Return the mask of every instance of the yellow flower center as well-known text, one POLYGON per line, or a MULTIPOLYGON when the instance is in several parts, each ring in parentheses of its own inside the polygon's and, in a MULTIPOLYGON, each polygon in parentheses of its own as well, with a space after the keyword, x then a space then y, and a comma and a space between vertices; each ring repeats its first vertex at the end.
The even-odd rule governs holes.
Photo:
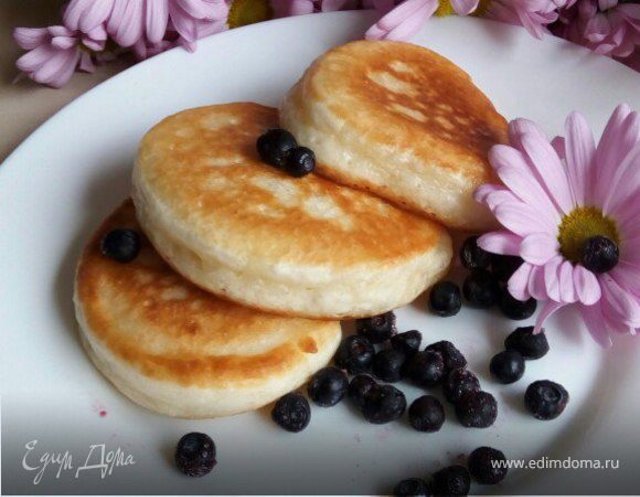
POLYGON ((228 24, 230 29, 254 23, 271 19, 274 15, 269 0, 234 0, 231 5, 228 15, 228 24))
MULTIPOLYGON (((440 0, 438 8, 435 12, 435 15, 441 17, 455 14, 455 10, 454 10, 450 0, 440 0)), ((485 15, 487 11, 491 0, 480 0, 479 4, 477 8, 473 13, 474 16, 480 16, 485 15)))
POLYGON ((575 209, 567 215, 563 217, 559 229, 558 240, 560 244, 560 251, 565 258, 575 263, 580 262, 582 257, 582 249, 587 239, 598 235, 607 237, 619 246, 620 240, 616 224, 611 218, 604 216, 601 210, 595 207, 587 206, 583 206, 575 209))

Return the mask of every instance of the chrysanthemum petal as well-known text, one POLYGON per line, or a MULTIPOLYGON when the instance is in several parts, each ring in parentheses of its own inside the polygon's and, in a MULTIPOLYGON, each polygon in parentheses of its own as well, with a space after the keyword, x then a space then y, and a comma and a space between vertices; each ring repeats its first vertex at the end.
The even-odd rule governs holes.
MULTIPOLYGON (((274 18, 278 18, 301 15, 309 14, 314 12, 314 0, 292 0, 276 2, 272 0, 270 3, 273 10, 274 18)), ((347 0, 334 0, 332 1, 323 1, 321 7, 321 12, 326 12, 340 10, 344 8, 348 10, 347 0)))
POLYGON ((638 192, 640 188, 640 151, 640 141, 632 147, 619 165, 612 178, 609 179, 609 191, 604 200, 602 206, 604 214, 609 214, 615 212, 619 206, 625 203, 628 199, 633 197, 637 198, 638 192))
POLYGON ((437 2, 427 1, 416 13, 397 26, 390 30, 384 39, 395 40, 407 40, 413 36, 423 27, 426 22, 433 14, 437 8, 437 2))
POLYGON ((531 270, 527 287, 527 290, 531 296, 537 300, 546 300, 548 297, 545 284, 544 270, 544 266, 533 266, 531 270))
POLYGON ((546 294, 547 294, 549 298, 557 302, 561 302, 560 293, 559 270, 563 260, 562 256, 557 255, 549 260, 544 266, 544 278, 546 294))
POLYGON ((528 119, 522 118, 518 118, 509 122, 508 127, 508 131, 509 141, 511 145, 518 149, 522 150, 522 136, 532 133, 546 140, 546 136, 541 128, 534 122, 528 119))
POLYGON ((62 50, 67 50, 73 47, 77 44, 77 39, 72 37, 64 37, 56 36, 58 37, 53 37, 51 41, 51 45, 55 48, 62 50))
POLYGON ((71 36, 69 37, 75 36, 75 32, 66 27, 59 25, 55 25, 53 26, 49 26, 47 29, 49 33, 52 37, 59 36, 71 36))
POLYGON ((610 184, 620 163, 631 149, 640 139, 640 119, 636 113, 631 111, 628 105, 622 104, 617 107, 608 122, 597 147, 595 160, 598 166, 595 172, 597 176, 594 188, 595 195, 593 200, 596 205, 602 205, 610 191, 610 184))
POLYGON ((520 256, 526 261, 535 265, 543 265, 549 261, 553 257, 558 255, 559 244, 557 238, 547 233, 533 233, 524 238, 520 246, 520 256))
POLYGON ((551 224, 545 218, 538 215, 537 210, 528 205, 521 202, 502 202, 493 211, 495 216, 502 225, 511 231, 524 237, 532 233, 551 233, 555 234, 557 230, 557 226, 551 224))
POLYGON ((640 265, 633 265, 621 260, 610 272, 611 277, 615 279, 624 290, 632 294, 636 299, 640 299, 640 265))
POLYGON ((524 202, 538 207, 541 215, 545 215, 552 223, 557 224, 560 222, 560 216, 556 208, 544 189, 536 180, 532 174, 526 161, 521 152, 514 148, 504 145, 494 145, 489 152, 489 159, 496 172, 504 184, 524 202))
POLYGON ((640 195, 629 195, 625 201, 616 202, 615 208, 614 208, 608 213, 610 217, 616 221, 619 231, 625 239, 634 238, 640 236, 640 222, 637 221, 640 219, 640 195))
POLYGON ((166 33, 169 19, 169 11, 168 2, 164 0, 160 1, 155 1, 151 0, 146 2, 145 9, 145 22, 146 36, 149 43, 156 44, 160 42, 166 33))
POLYGON ((54 56, 55 50, 49 45, 41 45, 23 55, 16 61, 16 65, 19 70, 28 73, 35 72, 54 56))
POLYGON ((584 322, 591 336, 598 344, 604 348, 608 348, 613 344, 607 326, 603 317, 600 305, 595 305, 587 306, 581 305, 579 308, 581 314, 584 322))
POLYGON ((95 65, 90 54, 83 51, 81 54, 80 60, 78 68, 81 71, 89 73, 93 73, 95 70, 95 65))
POLYGON ((525 262, 513 273, 508 282, 508 292, 515 298, 522 301, 528 300, 532 296, 528 290, 528 285, 534 266, 525 262))
POLYGON ((549 301, 544 302, 537 317, 534 327, 533 333, 536 334, 541 333, 544 322, 554 313, 566 305, 566 304, 549 300, 549 301))
POLYGON ((629 327, 635 328, 640 327, 640 302, 633 298, 608 274, 602 274, 599 279, 602 287, 603 297, 612 310, 614 315, 610 317, 629 327))
POLYGON ((568 117, 565 123, 565 148, 567 167, 567 174, 575 201, 580 205, 584 205, 587 200, 592 200, 590 180, 594 163, 595 149, 595 141, 593 135, 585 118, 580 114, 576 112, 572 112, 568 117))
POLYGON ((522 202, 510 191, 506 189, 497 189, 487 195, 484 202, 491 211, 494 212, 496 208, 500 205, 504 203, 511 204, 518 204, 522 202))
POLYGON ((404 21, 409 17, 414 14, 428 2, 435 4, 435 8, 437 8, 438 0, 407 0, 396 7, 378 21, 378 23, 382 29, 391 29, 399 23, 404 21))
POLYGON ((600 285, 596 276, 578 263, 574 268, 573 276, 575 288, 578 300, 587 306, 593 305, 601 299, 601 290, 600 285))
POLYGON ((365 38, 370 39, 383 39, 400 40, 407 39, 414 35, 426 21, 431 17, 438 7, 438 0, 407 0, 390 11, 369 28, 365 34, 365 38))
MULTIPOLYGON (((211 20, 212 7, 214 2, 203 0, 173 0, 181 9, 186 14, 193 19, 202 20, 211 20)), ((158 0, 150 0, 154 2, 158 0)))
POLYGON ((565 260, 560 266, 558 274, 560 294, 560 301, 568 303, 573 303, 577 301, 577 296, 573 277, 574 267, 570 261, 565 260))
POLYGON ((457 14, 461 16, 466 16, 473 12, 477 7, 479 3, 479 0, 451 0, 451 5, 457 14))
POLYGON ((14 29, 13 34, 14 39, 20 47, 26 50, 31 50, 47 42, 50 38, 49 31, 45 28, 29 28, 19 27, 14 29))
POLYGON ((506 255, 519 255, 520 249, 521 237, 512 233, 504 231, 497 232, 493 232, 482 235, 477 242, 478 246, 489 252, 506 255))
POLYGON ((197 21, 185 11, 179 3, 175 2, 169 2, 169 15, 173 26, 180 35, 183 38, 188 42, 193 43, 197 41, 198 37, 197 21))
POLYGON ((558 156, 553 148, 548 141, 532 133, 522 135, 522 147, 530 159, 530 163, 535 169, 538 181, 545 186, 546 191, 549 192, 552 199, 558 208, 565 214, 569 213, 574 207, 575 203, 570 190, 568 179, 563 166, 558 156))
POLYGON ((475 190, 474 194, 474 198, 477 202, 484 203, 488 195, 496 191, 509 191, 503 186, 492 184, 487 184, 482 185, 475 190))
POLYGON ((106 42, 108 35, 105 27, 102 24, 95 27, 86 33, 88 36, 82 38, 89 38, 97 42, 106 42))
POLYGON ((34 73, 31 76, 33 80, 41 84, 48 85, 55 88, 60 88, 68 81, 75 70, 80 56, 80 51, 76 49, 69 49, 71 50, 60 51, 54 54, 50 60, 34 73))
POLYGON ((113 0, 72 0, 65 9, 63 17, 64 24, 72 30, 79 30, 85 33, 89 32, 97 26, 105 22, 110 14, 113 7, 113 0))
POLYGON ((144 2, 140 1, 118 0, 113 0, 114 3, 112 12, 107 22, 107 31, 118 44, 123 47, 129 47, 133 45, 142 37, 144 25, 143 12, 144 2))

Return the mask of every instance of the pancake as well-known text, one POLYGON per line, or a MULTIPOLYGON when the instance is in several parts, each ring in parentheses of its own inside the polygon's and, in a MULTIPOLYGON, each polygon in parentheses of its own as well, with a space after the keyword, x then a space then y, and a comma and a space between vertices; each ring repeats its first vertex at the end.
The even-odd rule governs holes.
POLYGON ((427 49, 408 43, 385 41, 357 41, 333 49, 316 60, 286 96, 280 109, 282 126, 292 132, 300 144, 313 148, 320 163, 318 172, 335 181, 372 192, 400 205, 435 218, 450 228, 475 231, 490 229, 495 221, 488 210, 473 200, 472 193, 480 184, 497 181, 488 162, 488 151, 493 144, 507 142, 507 123, 465 72, 447 59, 427 49))
POLYGON ((229 415, 261 407, 303 384, 311 374, 327 364, 337 348, 341 335, 339 322, 280 317, 240 306, 212 295, 196 287, 174 272, 162 259, 143 235, 140 254, 130 263, 117 262, 100 254, 100 242, 104 235, 116 227, 140 230, 131 201, 127 201, 106 220, 85 249, 77 269, 74 299, 83 345, 94 364, 121 392, 142 406, 165 415, 193 418, 205 418, 229 415))
POLYGON ((142 140, 133 173, 133 198, 140 223, 161 256, 190 281, 218 295, 249 306, 288 315, 317 318, 357 317, 374 315, 408 303, 445 273, 451 260, 451 241, 444 229, 434 222, 401 210, 374 196, 339 185, 312 174, 297 179, 259 161, 255 141, 265 130, 278 126, 278 117, 275 109, 251 103, 238 103, 187 110, 166 119, 154 127, 142 140))

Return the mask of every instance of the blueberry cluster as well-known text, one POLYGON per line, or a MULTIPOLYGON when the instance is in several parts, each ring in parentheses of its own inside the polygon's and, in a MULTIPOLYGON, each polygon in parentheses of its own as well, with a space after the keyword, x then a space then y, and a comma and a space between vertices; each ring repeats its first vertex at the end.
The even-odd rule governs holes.
POLYGON ((489 447, 479 447, 470 453, 467 459, 467 467, 460 465, 448 466, 437 471, 429 478, 410 478, 400 481, 394 488, 393 494, 400 497, 441 495, 442 496, 464 496, 469 494, 472 476, 479 484, 489 485, 496 484, 505 478, 508 471, 505 464, 506 458, 502 451, 489 447))
POLYGON ((313 151, 306 147, 299 146, 294 136, 287 130, 277 128, 268 130, 258 138, 256 145, 258 153, 262 161, 272 166, 282 170, 288 174, 295 177, 302 177, 312 172, 315 168, 315 155, 313 151))
POLYGON ((548 352, 549 346, 544 331, 538 334, 533 334, 533 326, 519 327, 506 338, 504 343, 505 350, 497 354, 491 359, 490 366, 490 371, 496 380, 504 384, 508 384, 516 382, 523 376, 525 369, 525 359, 532 360, 541 358, 548 352))
MULTIPOLYGON (((534 360, 543 357, 549 350, 549 345, 543 330, 537 334, 533 334, 534 326, 516 328, 504 341, 505 350, 498 353, 490 360, 490 371, 494 378, 501 383, 508 384, 516 382, 523 376, 525 369, 525 360, 534 360)), ((526 389, 524 400, 526 409, 537 419, 548 420, 558 417, 564 410, 569 400, 569 394, 563 386, 549 380, 541 380, 533 383, 526 389)))
MULTIPOLYGON (((314 374, 308 383, 307 392, 309 398, 319 407, 332 407, 347 397, 362 414, 365 420, 374 424, 384 424, 399 419, 407 409, 408 404, 404 393, 391 383, 406 380, 420 387, 427 388, 442 385, 445 398, 455 405, 457 417, 463 426, 484 428, 493 424, 497 415, 497 402, 492 395, 481 390, 477 377, 466 369, 467 361, 460 351, 450 342, 442 341, 434 343, 421 350, 422 334, 416 330, 397 333, 395 313, 389 312, 377 316, 357 320, 355 324, 357 333, 344 338, 334 357, 335 366, 325 367, 314 374)), ((291 393, 279 399, 272 412, 272 418, 280 427, 293 432, 300 431, 306 427, 310 418, 310 406, 301 394, 291 393)), ((422 395, 413 401, 408 409, 409 424, 418 431, 431 432, 439 431, 445 420, 445 410, 439 399, 432 395, 422 395)))
MULTIPOLYGON (((474 307, 487 309, 497 305, 505 316, 514 320, 521 320, 529 318, 536 310, 537 302, 532 298, 524 302, 513 298, 507 289, 507 282, 523 261, 520 257, 491 254, 485 251, 477 245, 478 236, 473 236, 466 239, 461 248, 459 256, 463 266, 470 271, 464 280, 462 287, 462 294, 468 303, 474 307)), ((452 316, 458 313, 461 307, 461 291, 457 284, 451 281, 441 281, 432 288, 429 302, 432 312, 443 317, 452 316)))
MULTIPOLYGON (((493 424, 497 415, 497 402, 491 394, 481 391, 477 377, 465 369, 467 364, 466 358, 451 342, 442 341, 431 344, 421 350, 422 335, 417 329, 398 334, 394 312, 390 312, 371 318, 356 321, 357 334, 346 336, 334 357, 336 366, 353 375, 348 388, 348 397, 361 412, 366 420, 373 423, 386 423, 402 417, 408 403, 402 391, 390 384, 405 380, 423 388, 429 388, 441 385, 445 398, 456 406, 456 414, 462 425, 469 427, 487 427, 493 424)), ((413 401, 408 410, 409 424, 418 431, 435 432, 441 428, 445 420, 445 410, 439 399, 432 395, 423 395, 413 401)))
POLYGON ((510 384, 518 381, 523 376, 525 369, 525 359, 534 360, 542 357, 549 351, 549 346, 545 335, 544 330, 537 334, 533 333, 533 326, 519 327, 506 338, 504 344, 506 349, 494 355, 490 362, 490 372, 497 381, 504 384, 510 384))

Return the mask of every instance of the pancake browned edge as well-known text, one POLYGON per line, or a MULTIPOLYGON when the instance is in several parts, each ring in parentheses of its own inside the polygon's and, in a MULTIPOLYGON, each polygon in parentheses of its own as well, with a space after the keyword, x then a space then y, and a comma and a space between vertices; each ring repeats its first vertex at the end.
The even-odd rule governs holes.
POLYGON ((447 272, 452 253, 450 237, 441 226, 429 220, 397 208, 375 196, 333 183, 314 174, 297 179, 260 161, 256 149, 256 140, 265 130, 278 126, 277 110, 252 103, 236 103, 187 110, 166 119, 154 127, 142 140, 133 173, 133 198, 140 223, 161 256, 190 281, 212 292, 248 306, 283 314, 325 319, 374 315, 407 304, 447 272))
POLYGON ((300 143, 313 149, 319 161, 319 173, 339 182, 372 192, 417 212, 433 216, 448 227, 466 230, 486 230, 496 223, 487 209, 473 201, 472 194, 480 184, 497 181, 488 162, 488 151, 492 145, 507 141, 507 123, 484 94, 473 84, 468 74, 447 59, 427 49, 408 43, 385 41, 357 41, 332 49, 314 62, 287 95, 280 109, 282 126, 292 132, 300 143))
POLYGON ((194 286, 173 271, 158 255, 143 235, 141 253, 130 263, 120 263, 101 255, 100 242, 104 235, 114 228, 139 229, 131 201, 127 201, 104 222, 86 248, 78 265, 74 299, 84 347, 97 368, 123 393, 138 404, 162 414, 190 418, 205 418, 229 415, 258 408, 299 387, 317 370, 327 364, 337 348, 341 335, 340 322, 285 318, 246 308, 216 297, 194 286))

